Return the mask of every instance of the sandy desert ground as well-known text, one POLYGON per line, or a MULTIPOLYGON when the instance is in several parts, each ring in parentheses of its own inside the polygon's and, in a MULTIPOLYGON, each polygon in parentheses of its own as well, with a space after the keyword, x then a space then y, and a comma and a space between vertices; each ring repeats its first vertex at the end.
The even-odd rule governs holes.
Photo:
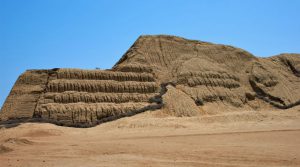
POLYGON ((300 166, 300 107, 291 110, 277 111, 263 111, 223 112, 195 117, 173 117, 165 115, 163 111, 147 112, 137 115, 102 124, 92 128, 83 129, 58 126, 46 123, 25 123, 14 127, 2 126, 0 132, 0 166, 40 167, 57 166, 71 167, 82 166, 92 167, 97 166, 202 166, 210 167, 215 166, 278 166, 300 166))

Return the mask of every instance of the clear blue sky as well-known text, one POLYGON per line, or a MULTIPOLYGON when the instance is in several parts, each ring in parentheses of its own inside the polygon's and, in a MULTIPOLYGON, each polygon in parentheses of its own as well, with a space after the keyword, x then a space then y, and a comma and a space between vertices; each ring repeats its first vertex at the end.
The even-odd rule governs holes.
POLYGON ((125 0, 16 0, 0 0, 0 107, 4 101, 18 76, 27 69, 45 69, 59 67, 88 68, 94 69, 95 67, 110 68, 141 34, 168 34, 217 43, 230 44, 247 50, 257 56, 270 56, 285 52, 300 53, 300 0, 294 0, 125 0))

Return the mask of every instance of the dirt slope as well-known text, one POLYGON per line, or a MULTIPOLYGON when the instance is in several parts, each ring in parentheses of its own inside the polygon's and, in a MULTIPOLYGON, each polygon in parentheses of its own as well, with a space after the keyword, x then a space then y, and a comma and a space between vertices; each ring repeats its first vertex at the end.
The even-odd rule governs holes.
POLYGON ((10 166, 19 167, 62 166, 66 167, 125 166, 146 166, 151 167, 178 166, 187 167, 185 166, 230 167, 250 166, 261 167, 277 167, 281 166, 292 167, 300 166, 300 114, 299 110, 291 109, 283 111, 237 111, 225 112, 220 111, 215 114, 200 115, 191 117, 180 117, 170 116, 164 111, 159 110, 146 112, 89 128, 74 128, 58 126, 46 123, 25 123, 16 127, 1 127, 0 132, 0 167, 6 167, 10 166))

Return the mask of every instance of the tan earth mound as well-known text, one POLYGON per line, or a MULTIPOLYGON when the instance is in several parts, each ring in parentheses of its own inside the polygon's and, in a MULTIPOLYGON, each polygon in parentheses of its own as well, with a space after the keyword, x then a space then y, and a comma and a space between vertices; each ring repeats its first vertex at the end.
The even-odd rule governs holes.
POLYGON ((116 64, 111 70, 52 69, 48 70, 28 70, 19 77, 1 110, 0 118, 3 123, 23 121, 37 121, 50 122, 65 126, 88 127, 96 125, 102 122, 108 121, 150 110, 155 110, 162 107, 172 115, 181 116, 191 116, 203 113, 213 112, 213 108, 221 107, 225 110, 229 109, 242 110, 283 109, 291 108, 300 104, 300 54, 284 54, 267 58, 258 58, 243 50, 235 47, 185 39, 179 37, 159 35, 160 36, 141 36, 116 64))

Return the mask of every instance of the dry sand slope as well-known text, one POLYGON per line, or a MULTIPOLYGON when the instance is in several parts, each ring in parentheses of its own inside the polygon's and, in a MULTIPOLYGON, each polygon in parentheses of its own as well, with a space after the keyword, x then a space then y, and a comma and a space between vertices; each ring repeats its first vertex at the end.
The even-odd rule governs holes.
POLYGON ((291 110, 279 111, 259 111, 219 112, 215 115, 205 115, 193 117, 173 117, 165 115, 161 110, 148 112, 106 123, 88 129, 64 127, 46 123, 25 123, 15 127, 2 127, 0 131, 0 167, 17 166, 23 167, 30 166, 62 166, 66 167, 83 166, 182 166, 286 166, 300 166, 300 107, 291 110))

